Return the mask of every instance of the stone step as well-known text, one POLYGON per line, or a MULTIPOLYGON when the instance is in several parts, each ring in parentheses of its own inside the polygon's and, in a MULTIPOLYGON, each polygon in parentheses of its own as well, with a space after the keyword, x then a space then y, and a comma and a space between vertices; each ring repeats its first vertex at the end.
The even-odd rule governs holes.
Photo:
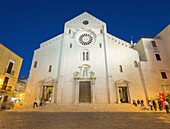
POLYGON ((9 110, 12 111, 19 111, 23 112, 26 111, 30 111, 47 112, 139 112, 148 111, 146 110, 141 110, 141 107, 139 106, 135 106, 131 104, 124 103, 120 104, 52 104, 50 103, 48 104, 34 108, 33 109, 32 105, 24 105, 20 107, 9 110))

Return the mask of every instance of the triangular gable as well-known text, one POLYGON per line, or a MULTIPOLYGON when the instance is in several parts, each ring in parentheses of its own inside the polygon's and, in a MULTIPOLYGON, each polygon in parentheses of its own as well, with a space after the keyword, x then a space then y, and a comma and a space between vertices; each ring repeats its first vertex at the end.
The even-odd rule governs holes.
POLYGON ((93 27, 98 26, 105 25, 105 23, 95 17, 90 14, 86 12, 85 12, 80 15, 65 23, 66 26, 82 26, 86 27, 93 26, 93 27), (84 24, 83 22, 87 23, 88 22, 88 24, 84 24), (87 22, 85 22, 86 20, 87 22))

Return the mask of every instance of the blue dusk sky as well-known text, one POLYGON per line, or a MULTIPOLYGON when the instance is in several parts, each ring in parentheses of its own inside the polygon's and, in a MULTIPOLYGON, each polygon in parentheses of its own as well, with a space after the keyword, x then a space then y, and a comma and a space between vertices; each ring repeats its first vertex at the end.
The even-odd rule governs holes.
POLYGON ((132 36, 135 43, 141 36, 148 37, 153 37, 166 27, 170 22, 170 0, 162 0, 158 1, 154 0, 116 0, 118 1, 110 0, 51 0, 0 0, 0 43, 1 43, 8 48, 18 55, 23 58, 23 62, 20 74, 20 78, 21 76, 28 77, 34 51, 39 47, 41 43, 58 35, 64 32, 64 23, 79 15, 84 12, 87 12, 94 16, 103 21, 107 24, 107 32, 123 40, 130 42, 132 36))

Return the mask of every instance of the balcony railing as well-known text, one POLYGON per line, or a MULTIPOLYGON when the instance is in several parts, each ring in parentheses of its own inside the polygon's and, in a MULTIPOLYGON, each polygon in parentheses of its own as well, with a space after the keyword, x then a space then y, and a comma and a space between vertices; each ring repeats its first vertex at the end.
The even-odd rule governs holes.
POLYGON ((12 90, 12 86, 5 86, 7 87, 0 86, 0 89, 6 91, 11 91, 12 90))
POLYGON ((4 73, 7 73, 14 76, 15 72, 16 71, 10 70, 12 71, 8 71, 8 69, 6 68, 4 73))

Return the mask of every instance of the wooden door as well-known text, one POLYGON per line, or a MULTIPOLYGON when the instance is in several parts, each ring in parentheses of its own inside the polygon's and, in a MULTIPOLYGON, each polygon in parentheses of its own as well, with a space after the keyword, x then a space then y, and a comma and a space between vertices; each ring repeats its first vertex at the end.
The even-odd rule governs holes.
POLYGON ((91 85, 90 81, 80 81, 79 84, 79 102, 82 103, 91 103, 91 85))

